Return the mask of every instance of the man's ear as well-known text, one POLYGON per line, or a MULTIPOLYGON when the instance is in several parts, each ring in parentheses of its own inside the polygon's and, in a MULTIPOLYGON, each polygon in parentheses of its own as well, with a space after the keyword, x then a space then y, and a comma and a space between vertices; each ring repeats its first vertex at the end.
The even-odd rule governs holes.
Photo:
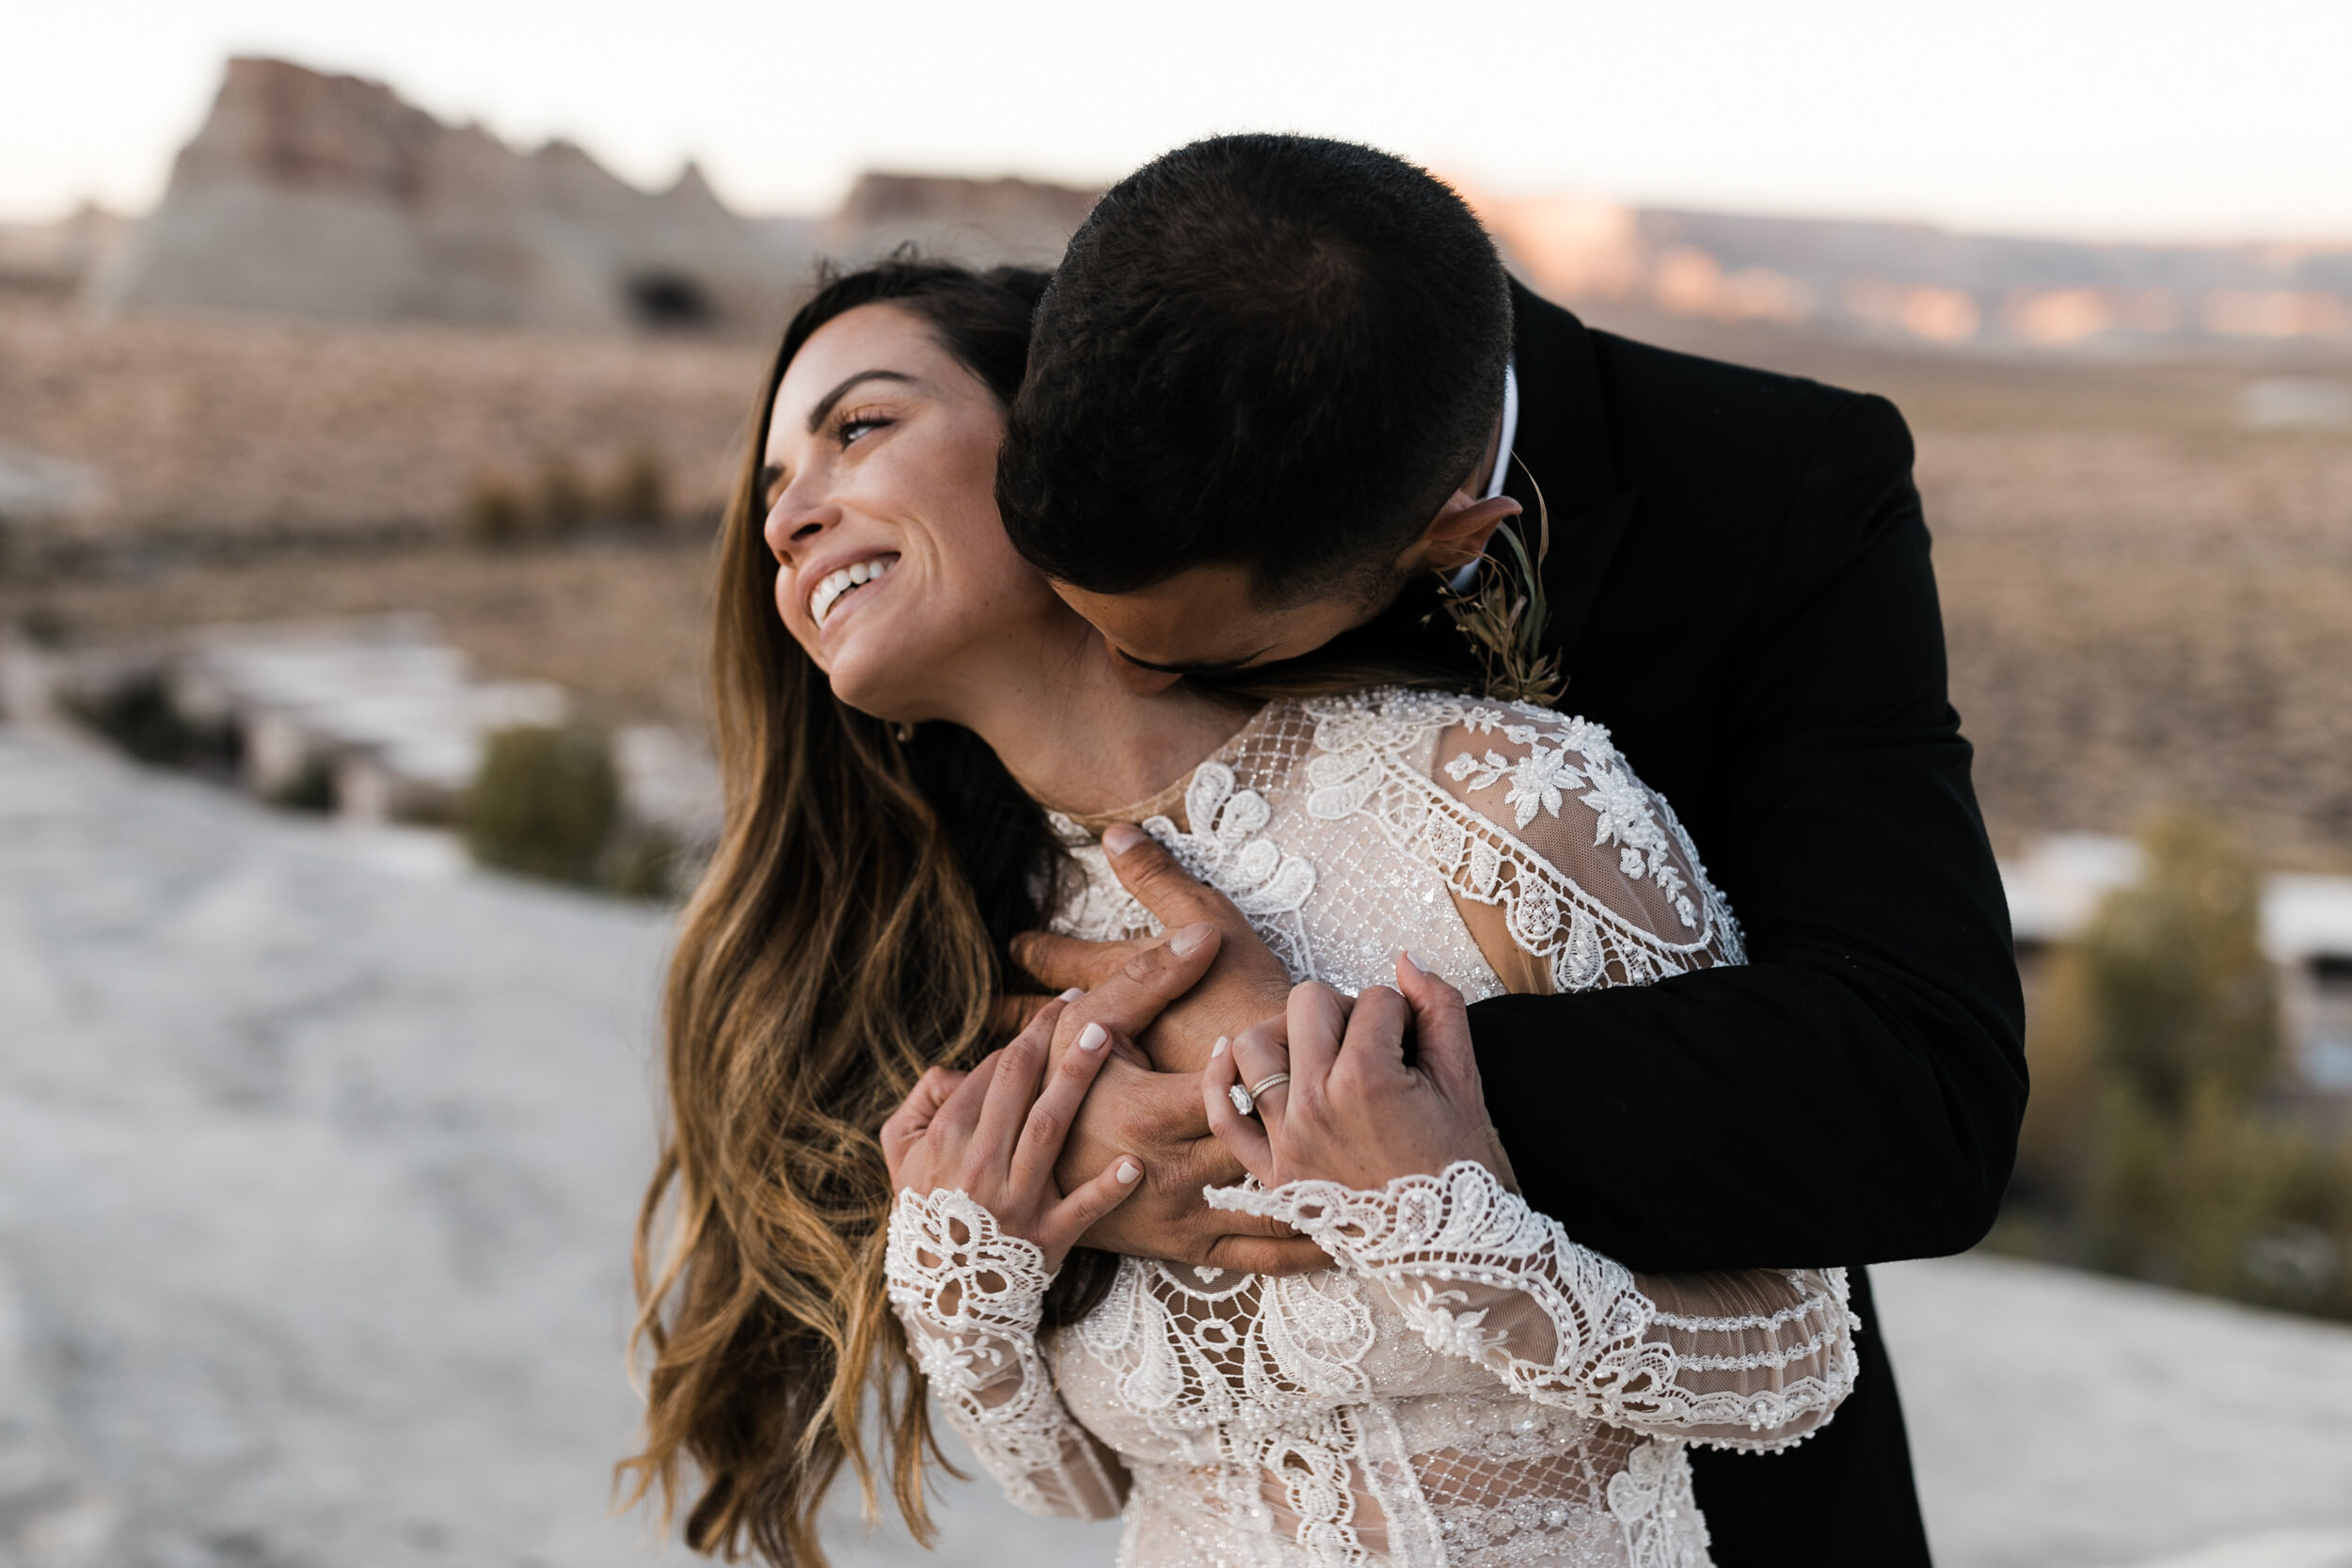
POLYGON ((1495 530, 1506 519, 1523 511, 1519 502, 1504 495, 1472 501, 1464 492, 1456 491, 1421 535, 1398 557, 1397 573, 1401 578, 1431 571, 1453 572, 1482 556, 1495 530))

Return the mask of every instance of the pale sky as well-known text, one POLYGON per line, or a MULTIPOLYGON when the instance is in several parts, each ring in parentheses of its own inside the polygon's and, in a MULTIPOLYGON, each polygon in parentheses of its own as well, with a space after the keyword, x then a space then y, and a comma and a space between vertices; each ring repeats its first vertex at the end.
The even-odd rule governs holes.
POLYGON ((1119 3, 671 0, 633 6, 492 0, 8 0, 0 29, 0 218, 49 217, 86 195, 135 211, 160 193, 171 155, 203 118, 229 54, 262 53, 379 78, 444 119, 477 118, 519 145, 568 134, 626 178, 660 184, 691 155, 734 206, 752 212, 821 211, 864 166, 1105 181, 1163 149, 1216 130, 1298 129, 1370 141, 1507 195, 1571 189, 1650 203, 1802 214, 1910 218, 1965 228, 2120 237, 2352 239, 2352 0, 1563 0, 1119 3))

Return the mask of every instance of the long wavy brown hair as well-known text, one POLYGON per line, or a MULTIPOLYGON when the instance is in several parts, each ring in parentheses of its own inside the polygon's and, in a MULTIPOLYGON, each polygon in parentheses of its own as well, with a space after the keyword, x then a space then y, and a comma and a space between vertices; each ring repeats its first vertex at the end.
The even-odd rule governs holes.
POLYGON ((686 1500, 685 1541, 697 1551, 735 1559, 747 1549, 778 1565, 822 1564, 817 1512, 846 1464, 874 1516, 884 1483, 917 1540, 933 1536, 923 1496, 926 1454, 942 1464, 902 1334, 884 1299, 883 1252, 891 1196, 877 1131, 931 1064, 970 1062, 992 1042, 992 1007, 1009 981, 1009 938, 1036 924, 1055 849, 1043 817, 977 736, 946 722, 904 731, 846 706, 783 626, 772 599, 777 563, 765 544, 761 467, 775 388, 799 349, 826 323, 858 306, 884 301, 914 314, 1008 405, 1019 384, 1042 274, 1007 269, 986 274, 901 259, 828 280, 788 324, 753 417, 751 440, 719 540, 713 645, 714 730, 726 802, 723 837, 684 916, 665 999, 667 1127, 636 1233, 634 1354, 646 1370, 644 1449, 619 1467, 628 1504, 658 1492, 665 1521, 686 1500))

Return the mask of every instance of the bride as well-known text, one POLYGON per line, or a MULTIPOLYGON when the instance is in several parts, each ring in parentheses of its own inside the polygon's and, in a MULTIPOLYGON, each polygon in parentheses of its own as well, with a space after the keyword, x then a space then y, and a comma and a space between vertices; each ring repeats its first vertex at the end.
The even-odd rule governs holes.
MULTIPOLYGON (((1041 276, 893 262, 833 280, 790 323, 757 412, 755 444, 721 542, 715 720, 728 795, 724 838, 685 920, 666 1000, 670 1129, 639 1228, 639 1333, 652 1359, 637 1488, 675 1501, 698 1471, 685 1534, 696 1550, 820 1562, 817 1511, 846 1465, 873 1507, 883 1481, 922 1540, 929 1393, 1011 1498, 1032 1512, 1125 1518, 1121 1563, 1689 1564, 1708 1561, 1685 1447, 1783 1448, 1826 1421, 1855 1376, 1842 1271, 1809 1269, 1647 1277, 1589 1251, 1518 1197, 1487 1121, 1463 1010, 1466 997, 1629 984, 1742 958, 1738 929, 1676 820, 1594 725, 1544 708, 1337 673, 1263 701, 1182 685, 1139 692, 1092 632, 1012 550, 993 505, 993 471, 1041 276), (1100 939, 1157 930, 1115 869, 1143 832, 1233 902, 1297 980, 1287 1012, 1222 1044, 1198 1085, 1209 1124, 1252 1175, 1210 1201, 1291 1225, 1323 1248, 1325 1268, 1280 1277, 1104 1256, 1080 1238, 1151 1175, 1132 1154, 1063 1187, 1054 1173, 1077 1101, 1146 1083, 1137 1053, 1067 992, 1013 1032, 1009 938, 1037 925, 1100 939), (1372 1042, 1402 1013, 1413 1022, 1411 1055, 1372 1042)), ((1215 927, 1180 929, 1140 963, 1181 988, 1216 958, 1215 927)), ((1561 1136, 1606 1107, 1560 1106, 1561 1136)))

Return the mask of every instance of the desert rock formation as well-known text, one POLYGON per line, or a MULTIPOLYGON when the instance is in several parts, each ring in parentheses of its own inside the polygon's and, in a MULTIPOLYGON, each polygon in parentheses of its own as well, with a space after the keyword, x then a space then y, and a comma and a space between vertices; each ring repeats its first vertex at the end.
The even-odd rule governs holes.
POLYGON ((1963 234, 1920 224, 1788 218, 1647 208, 1569 195, 1507 198, 1472 195, 1473 203, 1516 264, 1539 291, 1568 301, 1643 305, 1677 316, 1770 324, 1936 347, 2064 350, 2265 342, 2352 343, 2352 245, 2097 245, 2057 239, 1963 234))
POLYGON ((769 328, 778 321, 793 268, 720 200, 691 164, 667 191, 648 195, 612 176, 578 146, 560 140, 521 154, 478 125, 452 127, 403 101, 386 85, 263 58, 232 58, 208 121, 179 156, 167 195, 112 266, 91 279, 91 294, 102 307, 197 307, 371 322, 408 319, 564 330, 686 326, 769 328))
POLYGON ((1007 263, 1052 268, 1102 193, 1017 178, 989 180, 873 172, 863 175, 818 235, 824 252, 852 261, 881 255, 901 244, 912 244, 925 255, 960 259, 978 264, 1007 263))

